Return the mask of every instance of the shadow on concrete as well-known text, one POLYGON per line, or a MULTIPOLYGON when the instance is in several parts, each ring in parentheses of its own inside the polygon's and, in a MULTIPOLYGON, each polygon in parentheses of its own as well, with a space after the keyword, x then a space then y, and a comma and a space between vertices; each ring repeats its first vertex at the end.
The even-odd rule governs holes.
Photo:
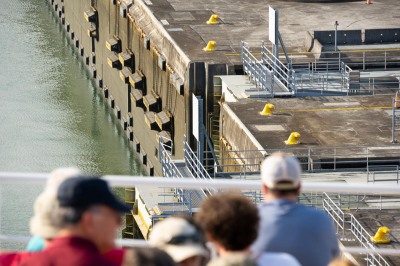
POLYGON ((357 2, 364 3, 367 1, 365 0, 291 0, 287 2, 295 2, 312 3, 340 3, 353 2, 357 2))
POLYGON ((275 116, 292 116, 292 114, 288 113, 274 113, 275 116))

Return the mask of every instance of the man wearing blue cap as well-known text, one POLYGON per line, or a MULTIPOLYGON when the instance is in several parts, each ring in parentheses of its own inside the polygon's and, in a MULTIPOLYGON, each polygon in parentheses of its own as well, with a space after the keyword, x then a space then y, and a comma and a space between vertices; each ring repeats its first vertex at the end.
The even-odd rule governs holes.
POLYGON ((22 265, 60 266, 67 265, 86 266, 93 265, 108 266, 114 264, 100 255, 100 251, 111 247, 114 240, 116 232, 120 224, 120 213, 129 212, 130 208, 118 201, 113 194, 105 181, 97 177, 78 177, 65 180, 60 186, 57 193, 57 198, 61 207, 53 221, 61 229, 57 236, 46 249, 31 256, 30 258, 23 261, 22 265))

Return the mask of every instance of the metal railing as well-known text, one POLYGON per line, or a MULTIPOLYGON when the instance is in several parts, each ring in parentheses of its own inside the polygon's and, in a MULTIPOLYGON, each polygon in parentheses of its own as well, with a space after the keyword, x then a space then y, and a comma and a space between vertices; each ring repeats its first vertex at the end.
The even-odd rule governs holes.
POLYGON ((261 60, 258 59, 252 54, 246 42, 241 41, 241 55, 244 72, 253 80, 260 89, 268 93, 272 97, 277 94, 290 95, 294 95, 296 84, 294 76, 294 70, 287 67, 265 47, 264 43, 262 43, 261 50, 261 60), (276 91, 277 87, 280 90, 276 91))
MULTIPOLYGON (((348 237, 348 232, 350 232, 350 238, 355 237, 361 245, 365 248, 369 249, 376 250, 376 248, 370 241, 371 236, 358 221, 352 214, 343 212, 343 210, 325 193, 323 193, 323 208, 333 220, 337 230, 337 234, 340 235, 342 240, 349 240, 345 237, 348 237)), ((390 264, 379 254, 372 252, 368 252, 366 259, 367 265, 372 265, 389 266, 390 264)))
POLYGON ((267 91, 271 94, 273 94, 274 78, 273 80, 272 72, 264 65, 251 53, 249 49, 243 41, 241 47, 242 53, 241 51, 242 62, 244 71, 250 78, 254 80, 259 89, 264 90, 262 91, 267 91))
POLYGON ((399 82, 395 80, 391 81, 376 77, 365 77, 364 71, 372 68, 377 69, 386 70, 390 67, 400 67, 400 50, 387 50, 381 51, 377 50, 363 51, 342 51, 317 53, 318 56, 312 56, 312 53, 299 53, 302 57, 290 56, 288 63, 285 58, 277 58, 270 52, 263 41, 261 47, 261 59, 257 59, 246 43, 242 41, 241 43, 243 68, 250 78, 254 80, 258 87, 262 90, 268 91, 272 97, 278 93, 286 95, 290 94, 297 95, 310 94, 343 93, 344 95, 355 94, 370 95, 389 93, 396 89, 400 89, 399 82), (363 73, 358 79, 356 76, 363 73), (354 76, 350 75, 354 71, 354 76))
POLYGON ((398 185, 399 181, 399 173, 400 175, 399 167, 398 165, 390 167, 394 170, 373 171, 367 171, 367 182, 370 183, 392 181, 396 182, 398 185))
POLYGON ((164 143, 164 138, 160 136, 159 139, 159 160, 161 161, 162 169, 163 176, 171 178, 182 178, 182 176, 178 169, 174 163, 172 163, 171 155, 170 154, 173 148, 173 144, 171 140, 167 140, 172 144, 168 145, 164 143))
MULTIPOLYGON (((353 146, 349 147, 338 147, 316 148, 312 147, 306 148, 287 148, 284 150, 277 149, 257 150, 220 150, 219 166, 225 171, 222 174, 237 175, 245 178, 250 175, 259 174, 261 162, 265 159, 265 154, 270 154, 274 152, 282 151, 292 154, 298 158, 302 167, 303 171, 311 173, 316 172, 355 171, 373 172, 393 170, 397 170, 400 163, 400 147, 394 146, 387 147, 381 146, 376 147, 370 146, 353 146)), ((215 168, 211 166, 214 169, 207 169, 209 172, 214 170, 214 176, 217 177, 222 173, 218 173, 215 168)))
MULTIPOLYGON (((207 180, 212 180, 212 178, 204 167, 202 162, 200 162, 197 156, 193 151, 185 139, 184 141, 184 155, 185 163, 189 170, 193 175, 196 179, 207 180)), ((202 189, 204 196, 206 196, 211 194, 216 191, 211 189, 207 188, 202 189)))
MULTIPOLYGON (((308 62, 316 66, 314 70, 320 69, 328 62, 330 67, 337 66, 339 71, 341 62, 344 62, 352 68, 356 68, 362 70, 366 70, 372 68, 385 70, 396 65, 398 67, 400 63, 400 49, 372 49, 368 50, 362 49, 364 50, 350 50, 328 51, 319 53, 305 52, 295 53, 291 58, 294 69, 299 65, 300 69, 304 69, 308 62)), ((281 61, 285 62, 284 57, 281 61)))
MULTIPOLYGON (((334 221, 338 229, 338 234, 344 236, 348 233, 360 242, 363 248, 345 249, 347 251, 367 254, 367 262, 371 265, 388 265, 387 263, 379 253, 399 256, 400 252, 388 249, 387 251, 376 248, 373 244, 369 242, 370 235, 352 215, 344 212, 341 208, 326 192, 355 193, 359 191, 365 191, 365 193, 377 193, 393 195, 400 195, 400 187, 375 185, 336 183, 325 183, 304 183, 302 186, 304 192, 323 192, 323 204, 324 208, 334 221)), ((260 181, 228 180, 201 180, 189 178, 184 178, 179 180, 167 178, 158 178, 122 176, 103 176, 113 187, 134 187, 138 185, 143 186, 152 186, 172 188, 176 187, 178 182, 180 187, 187 189, 203 189, 204 187, 216 189, 240 189, 257 190, 260 186, 260 181)), ((24 173, 8 173, 0 172, 0 184, 9 183, 15 184, 20 183, 27 185, 34 184, 44 184, 48 175, 46 174, 24 173)), ((11 241, 27 241, 26 237, 0 235, 0 240, 11 241)), ((128 246, 145 245, 142 241, 120 240, 128 246)), ((158 219, 166 217, 154 217, 158 219)))
MULTIPOLYGON (((161 163, 163 176, 169 178, 183 178, 181 173, 173 161, 171 157, 171 152, 173 149, 173 144, 172 140, 163 138, 161 135, 159 138, 159 159, 161 163), (170 142, 170 145, 166 144, 170 142)), ((187 206, 190 211, 191 209, 191 199, 187 197, 187 193, 181 188, 174 188, 174 194, 178 201, 187 206)))
MULTIPOLYGON (((368 249, 357 247, 347 247, 341 246, 341 251, 347 253, 362 254, 371 253, 377 253, 383 255, 396 256, 400 256, 400 251, 397 249, 390 249, 388 248, 376 250, 377 249, 368 249)), ((149 242, 145 240, 137 239, 115 239, 115 243, 117 247, 149 247, 149 242)), ((22 236, 16 235, 10 236, 4 235, 0 235, 0 242, 2 241, 4 242, 23 243, 27 244, 30 241, 31 237, 27 236, 22 236)))
POLYGON ((267 66, 267 68, 272 72, 274 79, 280 82, 284 89, 291 92, 295 93, 296 89, 296 85, 295 72, 291 66, 290 62, 288 63, 288 67, 284 64, 266 47, 264 42, 262 42, 261 47, 261 59, 263 64, 267 66))

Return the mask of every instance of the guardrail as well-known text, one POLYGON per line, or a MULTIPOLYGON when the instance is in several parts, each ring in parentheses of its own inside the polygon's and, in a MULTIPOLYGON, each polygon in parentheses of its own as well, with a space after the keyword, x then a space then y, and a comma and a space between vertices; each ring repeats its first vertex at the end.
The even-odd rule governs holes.
POLYGON ((249 77, 255 81, 258 87, 262 90, 267 91, 273 95, 273 91, 274 81, 273 75, 271 71, 251 53, 249 49, 243 41, 241 44, 241 54, 243 67, 244 71, 249 77))
MULTIPOLYGON (((199 189, 203 187, 211 188, 221 190, 237 189, 250 190, 256 190, 261 188, 261 180, 240 180, 224 179, 202 180, 194 179, 190 177, 185 177, 179 180, 162 177, 146 177, 122 175, 105 175, 101 177, 108 182, 113 187, 134 187, 138 185, 145 186, 169 188, 173 188, 178 186, 182 188, 193 189, 199 189)), ((389 185, 365 184, 329 183, 325 182, 304 182, 302 185, 302 192, 348 193, 358 194, 361 190, 364 193, 378 193, 384 195, 400 195, 400 187, 389 185)), ((5 172, 0 172, 0 184, 11 184, 38 185, 43 185, 46 181, 49 175, 45 173, 27 173, 5 172)))
MULTIPOLYGON (((358 146, 350 147, 306 148, 288 148, 284 150, 287 153, 291 153, 299 159, 303 171, 311 173, 318 172, 355 171, 365 171, 363 172, 373 171, 377 172, 381 171, 396 170, 400 162, 400 147, 392 146, 388 147, 358 146)), ((208 166, 207 169, 210 173, 213 172, 215 177, 225 174, 238 175, 244 178, 248 175, 253 175, 259 173, 261 163, 265 158, 264 153, 270 154, 274 152, 283 151, 279 149, 268 149, 266 150, 220 150, 219 164, 221 169, 225 169, 223 173, 218 173, 217 169, 213 166, 208 166)))
MULTIPOLYGON (((363 243, 364 249, 346 249, 347 252, 367 253, 367 259, 371 264, 380 265, 388 265, 379 253, 400 256, 400 251, 388 250, 387 253, 377 248, 368 242, 370 236, 354 218, 350 221, 346 220, 346 214, 340 208, 325 192, 355 193, 361 191, 368 193, 376 193, 394 195, 400 195, 400 187, 365 184, 323 183, 307 183, 302 183, 302 188, 303 192, 321 192, 325 193, 323 200, 324 208, 334 220, 340 230, 337 231, 344 232, 348 229, 354 237, 363 243)), ((216 189, 226 189, 255 190, 260 189, 260 181, 228 180, 201 180, 190 178, 175 179, 155 177, 109 176, 102 177, 109 182, 112 187, 134 187, 138 185, 145 186, 168 187, 174 188, 178 186, 182 188, 191 189, 203 189, 204 187, 216 189)), ((35 184, 44 184, 49 174, 27 173, 16 173, 0 172, 0 184, 11 184, 21 183, 26 185, 35 184)), ((28 238, 15 236, 0 236, 0 239, 10 241, 26 241, 28 238)), ((135 241, 123 240, 124 245, 140 245, 145 244, 135 241)))
POLYGON ((267 67, 272 73, 274 78, 281 83, 286 90, 295 94, 296 90, 296 86, 295 71, 291 66, 290 62, 288 63, 288 67, 284 64, 283 64, 279 58, 275 57, 275 55, 266 47, 264 42, 262 42, 261 47, 261 59, 263 64, 267 66, 267 67))
MULTIPOLYGON (((204 167, 202 162, 199 161, 198 158, 189 145, 185 139, 184 144, 184 157, 186 165, 191 173, 193 174, 196 179, 207 180, 212 180, 212 178, 204 167)), ((205 188, 201 190, 203 191, 205 196, 212 194, 216 190, 212 190, 208 188, 205 188)))
POLYGON ((253 79, 259 88, 265 91, 268 91, 271 97, 278 94, 285 95, 294 95, 296 91, 296 86, 295 71, 291 68, 286 66, 266 48, 263 41, 261 47, 261 60, 257 59, 250 50, 247 43, 241 41, 241 55, 244 72, 252 79, 253 79), (279 91, 275 90, 279 87, 279 91))
MULTIPOLYGON (((352 214, 343 212, 343 210, 325 193, 322 194, 324 195, 323 202, 323 208, 333 220, 339 235, 341 234, 341 238, 346 240, 347 232, 351 232, 351 237, 355 237, 364 248, 375 250, 376 248, 370 241, 371 236, 358 221, 352 214)), ((391 266, 380 254, 375 254, 371 252, 367 254, 366 260, 368 265, 391 266)))
POLYGON ((373 183, 377 182, 394 181, 398 184, 399 182, 399 166, 397 165, 394 167, 397 169, 386 171, 388 170, 380 171, 367 171, 367 181, 368 183, 372 182, 373 183), (383 178, 379 178, 379 176, 384 176, 383 178), (390 178, 388 178, 388 176, 393 176, 390 178))
MULTIPOLYGON (((368 249, 357 247, 345 247, 340 247, 342 252, 348 253, 361 254, 372 253, 391 256, 400 256, 400 250, 396 249, 391 249, 387 248, 383 249, 368 249)), ((115 242, 116 246, 121 247, 149 247, 149 243, 145 240, 133 239, 116 239, 115 242)), ((0 235, 0 241, 7 242, 19 243, 23 243, 27 244, 31 238, 28 236, 24 236, 14 235, 10 236, 6 235, 0 235)))
POLYGON ((357 51, 353 50, 341 51, 330 51, 314 54, 319 56, 312 56, 313 53, 295 53, 290 56, 289 62, 284 58, 277 58, 267 49, 263 42, 262 46, 261 57, 263 63, 268 69, 272 70, 272 75, 285 86, 296 95, 306 95, 314 93, 344 93, 344 95, 355 94, 369 95, 393 93, 393 89, 400 89, 399 82, 395 80, 391 81, 376 77, 359 77, 358 79, 356 74, 369 69, 377 69, 386 70, 390 67, 400 68, 400 49, 382 50, 367 50, 357 51), (353 69, 358 72, 353 76, 349 76, 353 69))
MULTIPOLYGON (((293 66, 296 70, 296 65, 304 66, 308 63, 313 63, 314 65, 318 65, 318 63, 323 63, 328 62, 331 66, 336 65, 340 67, 340 63, 344 62, 352 68, 358 68, 356 69, 366 70, 373 67, 375 69, 380 68, 385 70, 393 66, 396 66, 400 64, 400 48, 394 49, 372 49, 350 50, 326 51, 321 53, 301 52, 291 54, 291 58, 293 66)), ((281 60, 286 63, 284 58, 281 60)))

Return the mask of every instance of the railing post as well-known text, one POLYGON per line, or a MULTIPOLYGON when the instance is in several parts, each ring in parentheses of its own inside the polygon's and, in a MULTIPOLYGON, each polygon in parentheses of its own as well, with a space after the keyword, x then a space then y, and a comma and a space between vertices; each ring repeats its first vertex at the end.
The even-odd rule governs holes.
POLYGON ((396 100, 394 97, 392 100, 392 144, 394 144, 396 142, 395 137, 395 109, 396 100))
POLYGON ((373 96, 375 92, 375 77, 373 77, 373 82, 372 86, 373 90, 373 96))
POLYGON ((342 238, 346 237, 345 236, 345 222, 346 224, 345 219, 345 214, 343 211, 342 216, 342 238))
POLYGON ((336 147, 334 150, 334 171, 336 171, 336 147))
POLYGON ((385 57, 384 55, 385 63, 384 68, 386 71, 387 67, 387 51, 384 52, 385 57))
POLYGON ((365 59, 366 61, 365 55, 365 51, 363 51, 363 70, 365 70, 365 59))

